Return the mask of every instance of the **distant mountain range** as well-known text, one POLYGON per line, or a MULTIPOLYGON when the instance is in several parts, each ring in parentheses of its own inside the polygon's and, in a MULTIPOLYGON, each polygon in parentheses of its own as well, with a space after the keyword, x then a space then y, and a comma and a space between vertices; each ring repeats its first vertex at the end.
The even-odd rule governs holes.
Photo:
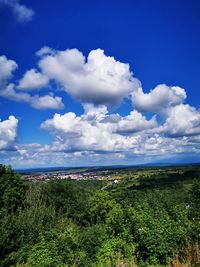
POLYGON ((67 171, 71 170, 84 171, 91 171, 106 170, 110 170, 134 168, 139 168, 158 167, 182 166, 195 165, 200 165, 199 161, 195 163, 151 163, 135 165, 121 165, 101 166, 91 166, 71 167, 66 167, 62 166, 58 167, 45 167, 37 168, 19 169, 15 169, 15 171, 22 174, 31 173, 45 173, 50 172, 67 171))

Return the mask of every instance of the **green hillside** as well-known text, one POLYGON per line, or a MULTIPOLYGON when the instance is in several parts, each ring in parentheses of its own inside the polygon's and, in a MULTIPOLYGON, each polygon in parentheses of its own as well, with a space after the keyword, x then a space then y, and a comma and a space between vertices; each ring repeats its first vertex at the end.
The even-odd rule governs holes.
POLYGON ((200 169, 198 165, 172 167, 132 168, 114 170, 100 180, 57 180, 38 182, 26 182, 20 175, 13 172, 11 168, 0 165, 0 266, 11 266, 26 267, 30 266, 43 267, 75 266, 96 267, 126 267, 170 266, 179 267, 200 266, 200 252, 199 248, 200 234, 200 169))

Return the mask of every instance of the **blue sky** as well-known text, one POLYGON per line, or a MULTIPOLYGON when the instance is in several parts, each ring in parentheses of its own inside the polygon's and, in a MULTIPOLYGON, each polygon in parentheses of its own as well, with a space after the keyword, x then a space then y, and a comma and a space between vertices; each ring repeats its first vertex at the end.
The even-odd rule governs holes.
POLYGON ((59 166, 101 165, 108 164, 135 164, 149 162, 176 162, 199 161, 200 155, 200 116, 199 109, 200 35, 200 1, 171 0, 165 1, 148 0, 132 1, 35 1, 0 0, 0 29, 1 33, 0 52, 0 159, 2 163, 11 164, 16 167, 59 166))

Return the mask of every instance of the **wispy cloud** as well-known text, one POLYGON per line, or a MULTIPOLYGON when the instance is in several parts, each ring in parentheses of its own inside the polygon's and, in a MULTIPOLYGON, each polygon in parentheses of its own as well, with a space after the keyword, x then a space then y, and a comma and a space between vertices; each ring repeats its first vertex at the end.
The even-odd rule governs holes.
POLYGON ((0 5, 9 6, 7 7, 11 8, 17 20, 17 21, 22 22, 27 22, 32 20, 35 13, 33 9, 22 4, 21 4, 19 0, 0 0, 0 5))

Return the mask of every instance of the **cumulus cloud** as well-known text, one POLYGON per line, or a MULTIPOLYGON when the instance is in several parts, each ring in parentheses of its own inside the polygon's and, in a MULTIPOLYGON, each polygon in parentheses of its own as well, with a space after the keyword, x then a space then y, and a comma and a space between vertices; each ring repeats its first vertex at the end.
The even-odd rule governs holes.
POLYGON ((200 112, 193 107, 190 106, 185 104, 181 104, 176 106, 172 107, 168 110, 167 115, 166 121, 160 128, 162 132, 166 133, 170 136, 175 137, 192 135, 196 135, 200 134, 200 112))
POLYGON ((135 142, 129 138, 129 145, 120 150, 82 150, 78 151, 78 150, 69 149, 63 141, 58 138, 51 144, 45 145, 33 143, 34 144, 19 144, 15 146, 17 150, 12 152, 0 151, 1 162, 5 164, 12 164, 17 167, 38 166, 55 166, 55 161, 57 166, 66 166, 103 165, 108 164, 112 165, 120 162, 120 164, 141 164, 152 162, 158 162, 164 160, 168 162, 179 159, 193 157, 197 158, 200 152, 200 135, 196 136, 192 136, 172 138, 158 134, 152 134, 150 135, 144 132, 140 132, 135 134, 135 142))
POLYGON ((182 103, 186 98, 186 93, 184 89, 177 86, 173 86, 171 87, 164 84, 162 84, 157 86, 152 90, 148 93, 144 93, 141 87, 137 90, 133 91, 132 95, 132 99, 135 110, 136 109, 142 112, 159 112, 169 107, 178 105, 182 103))
POLYGON ((55 136, 56 149, 60 148, 65 150, 74 151, 80 151, 84 150, 95 151, 128 151, 136 147, 139 140, 141 140, 141 136, 134 134, 151 128, 157 125, 155 117, 148 121, 145 117, 140 114, 136 111, 131 112, 131 114, 125 117, 121 117, 120 115, 116 115, 118 119, 112 120, 113 115, 109 115, 105 105, 98 108, 94 106, 87 106, 84 115, 78 116, 74 113, 70 112, 63 115, 55 114, 53 118, 45 121, 40 127, 50 132, 55 136))
POLYGON ((181 104, 168 108, 165 121, 162 125, 159 125, 155 116, 148 120, 142 114, 135 110, 131 111, 129 115, 123 117, 118 114, 109 114, 106 106, 97 106, 85 103, 84 107, 85 113, 78 117, 75 113, 70 112, 63 115, 56 114, 51 118, 42 123, 41 128, 51 133, 54 137, 54 142, 40 150, 44 153, 54 152, 59 153, 90 153, 84 156, 89 158, 89 155, 96 154, 101 158, 102 153, 105 155, 110 154, 122 157, 125 161, 131 158, 133 161, 135 156, 136 158, 150 161, 175 157, 180 157, 184 154, 191 153, 200 154, 200 145, 197 145, 200 139, 200 127, 199 112, 194 108, 187 105, 181 104))
POLYGON ((9 150, 14 149, 14 145, 16 140, 17 135, 17 131, 18 121, 14 116, 10 116, 7 120, 1 121, 0 119, 0 150, 9 150))
MULTIPOLYGON (((4 56, 0 56, 0 96, 14 101, 27 103, 34 108, 39 109, 60 109, 65 108, 61 97, 56 96, 55 97, 53 93, 49 93, 43 96, 37 95, 32 95, 26 92, 20 92, 16 91, 16 85, 13 83, 9 83, 9 79, 13 77, 12 76, 13 71, 17 68, 17 64, 15 61, 8 59, 4 56)), ((42 74, 33 69, 27 72, 26 72, 19 84, 20 89, 35 89, 45 85, 48 83, 48 78, 42 74)))
POLYGON ((9 149, 15 144, 16 151, 12 162, 23 162, 29 164, 41 162, 54 165, 59 161, 62 166, 65 161, 72 162, 78 159, 85 164, 89 162, 97 164, 106 160, 113 165, 119 159, 125 163, 130 160, 135 163, 156 159, 168 158, 186 153, 192 153, 200 155, 200 111, 185 103, 186 92, 183 88, 176 86, 159 85, 149 92, 144 92, 139 81, 134 77, 127 64, 119 62, 115 58, 107 56, 102 49, 92 50, 86 58, 78 49, 70 49, 62 51, 57 51, 48 47, 44 47, 36 53, 39 57, 38 70, 34 69, 28 70, 17 84, 8 82, 17 66, 16 62, 8 59, 4 56, 0 57, 0 96, 15 101, 24 102, 37 109, 62 109, 64 105, 61 98, 53 94, 47 85, 53 81, 59 84, 62 89, 82 104, 84 112, 80 115, 70 112, 63 114, 56 114, 51 118, 47 119, 41 124, 41 128, 53 135, 53 142, 47 145, 34 144, 22 145, 15 143, 16 136, 5 142, 7 133, 2 138, 0 129, 0 139, 5 140, 0 142, 0 148, 9 149), (114 107, 121 103, 126 98, 132 100, 133 108, 128 115, 123 116, 113 111, 110 107, 114 107), (39 89, 44 87, 49 90, 46 95, 34 94, 30 90, 39 89), (151 115, 152 111, 155 115, 151 115))
POLYGON ((83 103, 92 103, 98 105, 104 104, 109 105, 117 105, 135 89, 139 86, 139 81, 135 78, 133 78, 133 74, 129 68, 129 64, 122 63, 114 59, 114 57, 110 57, 105 55, 103 50, 100 49, 92 50, 86 59, 80 51, 76 49, 68 49, 64 51, 55 51, 50 54, 46 55, 46 50, 49 54, 49 49, 45 48, 38 53, 44 55, 39 62, 39 66, 44 74, 51 79, 58 81, 63 87, 65 91, 83 103))
POLYGON ((17 21, 22 22, 27 22, 32 20, 35 12, 34 11, 33 9, 22 4, 21 4, 19 0, 0 0, 0 5, 4 5, 10 7, 12 10, 17 20, 17 21))
POLYGON ((131 112, 130 115, 126 116, 125 118, 121 118, 117 126, 117 132, 125 135, 129 135, 132 133, 149 129, 152 129, 156 127, 157 125, 156 116, 152 117, 151 120, 148 121, 142 114, 135 110, 131 112))
POLYGON ((37 109, 63 109, 64 107, 64 103, 63 105, 62 99, 61 97, 57 97, 53 95, 46 95, 42 96, 34 95, 36 96, 32 96, 30 102, 31 106, 37 109))
POLYGON ((35 69, 30 69, 25 73, 23 77, 19 82, 18 88, 20 89, 27 90, 38 89, 44 87, 48 85, 49 79, 44 75, 39 72, 35 69))
POLYGON ((16 92, 14 84, 9 84, 7 87, 2 90, 0 90, 0 96, 7 98, 7 99, 19 102, 24 102, 30 104, 33 108, 40 109, 63 109, 64 107, 64 105, 61 97, 56 97, 52 94, 44 95, 45 96, 33 95, 33 96, 27 93, 21 92, 16 92))
POLYGON ((13 60, 7 59, 7 57, 3 55, 4 56, 0 56, 0 89, 2 88, 7 81, 7 80, 11 78, 12 76, 13 71, 17 68, 17 63, 13 60))

